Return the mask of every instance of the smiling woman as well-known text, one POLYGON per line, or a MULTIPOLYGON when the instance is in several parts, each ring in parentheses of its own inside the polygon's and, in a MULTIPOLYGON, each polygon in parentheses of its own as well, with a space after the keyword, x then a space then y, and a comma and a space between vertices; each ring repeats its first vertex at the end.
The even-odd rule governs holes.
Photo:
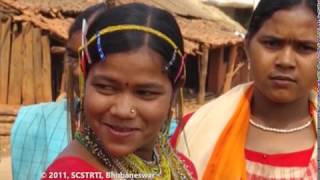
POLYGON ((174 99, 181 84, 181 79, 184 69, 183 44, 181 32, 173 16, 166 11, 140 4, 135 3, 112 8, 101 13, 97 16, 87 29, 85 19, 83 30, 85 35, 82 39, 83 44, 79 50, 81 55, 80 64, 82 72, 80 79, 81 117, 81 125, 76 134, 75 138, 49 167, 44 175, 46 179, 63 179, 74 178, 75 171, 78 179, 95 179, 142 178, 148 177, 154 179, 196 179, 196 174, 192 164, 189 160, 173 151, 166 138, 168 130, 167 124, 171 118, 171 108, 175 103, 174 99))
POLYGON ((242 84, 204 106, 194 113, 187 123, 184 130, 186 138, 182 138, 177 134, 173 135, 174 139, 178 139, 177 149, 188 155, 195 164, 200 178, 213 180, 228 179, 317 179, 317 108, 316 75, 317 49, 317 0, 281 0, 275 1, 261 0, 253 14, 245 41, 245 47, 248 58, 251 64, 251 72, 254 81, 248 84, 242 84))
POLYGON ((97 135, 102 141, 106 149, 112 154, 116 156, 122 156, 134 151, 139 155, 145 159, 152 157, 153 147, 157 138, 158 134, 153 132, 159 132, 163 123, 167 120, 173 91, 170 81, 167 76, 163 71, 163 57, 155 51, 145 47, 123 53, 110 54, 104 63, 94 65, 89 73, 86 85, 85 106, 84 106, 86 118, 90 119, 89 123, 97 135), (146 155, 146 150, 150 151, 146 155))

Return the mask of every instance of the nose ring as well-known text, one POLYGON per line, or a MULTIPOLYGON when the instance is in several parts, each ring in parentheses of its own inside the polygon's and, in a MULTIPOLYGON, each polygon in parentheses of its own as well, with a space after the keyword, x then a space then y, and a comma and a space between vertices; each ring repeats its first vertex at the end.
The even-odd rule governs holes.
POLYGON ((130 108, 130 113, 133 114, 137 111, 133 108, 130 108))

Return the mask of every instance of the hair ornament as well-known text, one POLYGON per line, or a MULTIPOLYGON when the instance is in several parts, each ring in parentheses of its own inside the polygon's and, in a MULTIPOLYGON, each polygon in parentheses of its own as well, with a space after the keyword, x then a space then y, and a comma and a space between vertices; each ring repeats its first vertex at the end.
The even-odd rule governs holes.
POLYGON ((97 32, 96 35, 97 39, 96 44, 97 44, 97 48, 100 60, 104 60, 105 59, 105 55, 102 48, 101 41, 101 37, 100 32, 97 32))
MULTIPOLYGON (((183 55, 181 51, 177 46, 168 36, 161 32, 155 29, 148 27, 140 25, 128 24, 122 24, 124 25, 120 25, 108 26, 103 29, 99 31, 99 36, 119 31, 142 31, 147 33, 152 34, 162 39, 171 45, 173 48, 178 50, 177 53, 181 56, 183 55)), ((92 37, 83 45, 79 48, 80 52, 82 50, 98 38, 97 35, 97 34, 92 37)))
POLYGON ((176 48, 174 51, 171 59, 165 67, 165 69, 167 72, 172 65, 173 65, 176 60, 176 55, 178 50, 176 48))
POLYGON ((180 77, 183 72, 186 73, 185 70, 185 60, 187 55, 185 54, 184 54, 181 59, 181 63, 179 69, 179 70, 174 80, 174 83, 176 83, 180 77))
MULTIPOLYGON (((82 36, 81 40, 82 46, 86 44, 87 44, 87 40, 86 35, 87 35, 88 25, 86 19, 84 18, 82 22, 82 36)), ((88 52, 87 46, 85 46, 85 47, 81 53, 81 57, 84 57, 85 54, 86 57, 86 59, 90 65, 92 62, 88 52)))
MULTIPOLYGON (((87 41, 86 37, 86 33, 87 29, 86 21, 84 19, 83 28, 83 32, 82 45, 79 49, 79 53, 80 51, 82 56, 82 59, 87 59, 89 64, 91 64, 90 56, 89 56, 87 48, 90 44, 96 40, 96 44, 98 53, 100 59, 103 60, 105 59, 105 54, 103 51, 101 40, 101 36, 107 34, 120 31, 143 31, 143 32, 151 34, 158 37, 162 39, 170 45, 174 50, 171 60, 168 63, 165 68, 167 71, 174 64, 177 58, 177 54, 181 57, 181 61, 180 65, 179 70, 174 81, 175 84, 177 82, 183 72, 185 73, 185 67, 184 69, 185 63, 185 58, 186 56, 182 54, 182 52, 175 43, 175 42, 170 39, 167 35, 155 29, 148 27, 140 25, 130 24, 124 24, 120 25, 108 26, 99 31, 92 37, 87 41), (84 58, 84 55, 86 55, 86 58, 84 58)), ((85 68, 82 68, 84 75, 86 74, 85 69, 86 62, 84 61, 82 66, 85 68)))

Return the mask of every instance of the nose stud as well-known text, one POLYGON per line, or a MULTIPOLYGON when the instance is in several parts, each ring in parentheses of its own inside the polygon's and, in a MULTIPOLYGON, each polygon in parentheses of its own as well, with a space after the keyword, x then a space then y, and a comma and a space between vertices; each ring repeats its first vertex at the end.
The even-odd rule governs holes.
POLYGON ((137 111, 133 108, 130 108, 130 113, 133 114, 137 111))

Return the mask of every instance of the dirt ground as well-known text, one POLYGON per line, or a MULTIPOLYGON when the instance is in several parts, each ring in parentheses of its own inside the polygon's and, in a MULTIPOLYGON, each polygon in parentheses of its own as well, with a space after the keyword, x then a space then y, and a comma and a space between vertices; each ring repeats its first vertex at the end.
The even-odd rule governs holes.
POLYGON ((3 180, 12 180, 11 169, 11 157, 9 156, 3 156, 5 157, 1 157, 0 162, 0 179, 3 180))
POLYGON ((0 139, 0 180, 12 180, 11 169, 11 165, 10 148, 10 140, 8 135, 8 137, 4 136, 6 137, 1 136, 0 139))

